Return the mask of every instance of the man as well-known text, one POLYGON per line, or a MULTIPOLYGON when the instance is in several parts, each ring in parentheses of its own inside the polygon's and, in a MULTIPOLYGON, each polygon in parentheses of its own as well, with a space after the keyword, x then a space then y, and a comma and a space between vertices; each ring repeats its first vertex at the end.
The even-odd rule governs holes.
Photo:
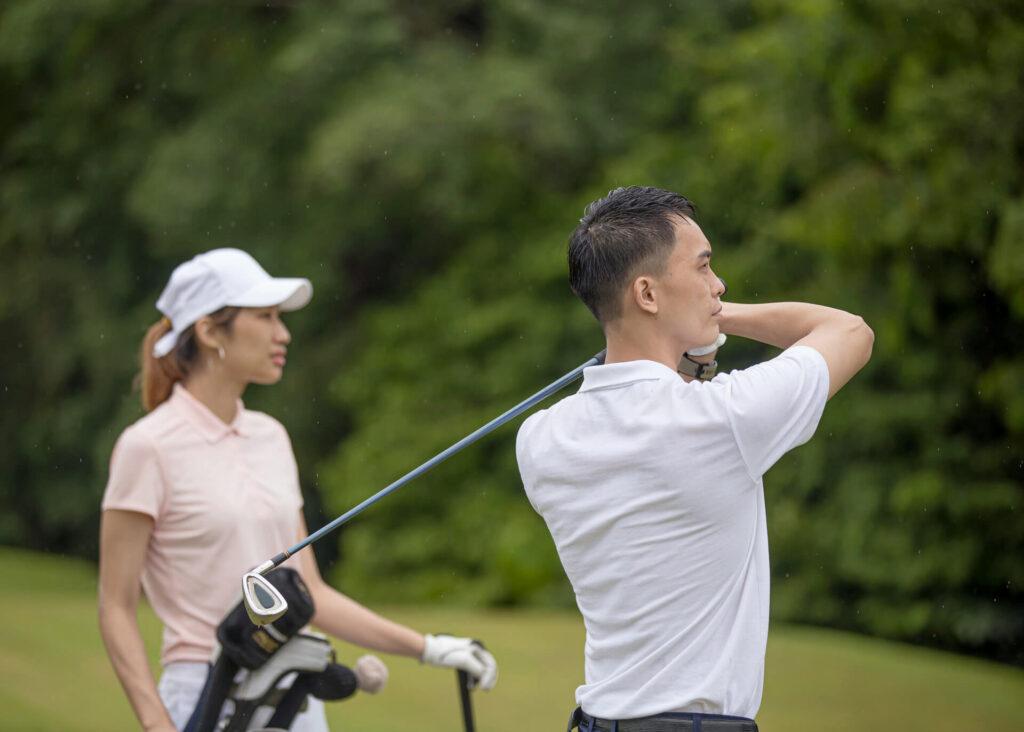
POLYGON ((827 401, 865 364, 871 353, 873 333, 860 317, 823 306, 800 303, 744 305, 720 301, 726 286, 711 270, 712 247, 696 222, 692 203, 678 194, 653 188, 620 188, 590 205, 568 244, 570 286, 601 323, 607 342, 606 364, 586 369, 580 392, 525 420, 517 439, 517 456, 527 496, 548 525, 586 625, 585 683, 578 688, 570 729, 628 732, 757 730, 754 719, 761 699, 768 621, 769 567, 762 476, 785 452, 811 439, 827 401), (687 353, 718 342, 720 334, 745 336, 786 350, 765 363, 705 380, 701 369, 687 353))

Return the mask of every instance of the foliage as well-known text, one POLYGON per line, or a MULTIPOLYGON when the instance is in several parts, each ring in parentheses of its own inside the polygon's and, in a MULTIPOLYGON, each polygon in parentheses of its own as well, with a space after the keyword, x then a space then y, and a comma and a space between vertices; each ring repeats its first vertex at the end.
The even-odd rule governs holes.
MULTIPOLYGON (((265 5, 19 0, 0 10, 0 236, 8 284, 0 296, 0 315, 10 354, 3 364, 0 542, 91 555, 109 446, 139 410, 129 389, 133 355, 170 268, 196 251, 231 243, 250 249, 273 273, 310 275, 317 293, 310 308, 289 318, 295 339, 286 382, 247 400, 284 421, 296 445, 313 525, 357 502, 601 348, 600 333, 565 285, 564 242, 586 203, 614 186, 641 182, 680 190, 696 200, 732 297, 743 302, 803 298, 863 313, 878 335, 872 365, 829 405, 816 439, 781 462, 766 478, 774 576, 773 615, 979 653, 1019 663, 1024 630, 1024 248, 1024 14, 1014 2, 804 1, 549 4, 528 0, 265 5)), ((318 550, 322 560, 342 551, 334 581, 362 599, 568 605, 573 600, 544 527, 521 495, 510 426, 372 509, 318 550)), ((771 354, 735 338, 721 354, 725 367, 741 367, 771 354)))

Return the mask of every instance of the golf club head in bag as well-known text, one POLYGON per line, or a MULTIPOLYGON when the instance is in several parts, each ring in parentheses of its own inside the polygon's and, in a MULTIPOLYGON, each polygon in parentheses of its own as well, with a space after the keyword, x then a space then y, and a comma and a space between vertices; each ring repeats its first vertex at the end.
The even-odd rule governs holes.
POLYGON ((262 626, 275 621, 285 614, 288 609, 288 602, 281 593, 265 575, 276 566, 271 559, 244 575, 242 584, 243 588, 243 605, 252 623, 258 626, 262 626))
MULTIPOLYGON (((228 613, 218 626, 216 634, 219 645, 219 651, 198 704, 186 729, 195 732, 210 732, 215 729, 222 708, 229 695, 236 672, 240 669, 255 670, 265 666, 278 650, 298 633, 313 618, 314 606, 308 590, 297 572, 289 568, 281 568, 261 578, 273 591, 288 612, 276 615, 276 625, 266 624, 256 627, 249 621, 247 603, 241 601, 228 613)), ((328 663, 326 654, 319 668, 328 663)))
POLYGON ((309 693, 320 700, 329 701, 335 701, 347 698, 355 694, 359 687, 358 679, 354 671, 345 665, 331 662, 322 672, 311 676, 309 693))
POLYGON ((234 607, 217 628, 217 639, 225 653, 242 668, 253 669, 262 665, 284 643, 310 622, 315 610, 311 594, 297 571, 286 567, 259 576, 259 583, 254 583, 254 593, 261 597, 264 592, 273 598, 279 609, 254 628, 251 619, 252 609, 249 602, 244 600, 234 607))

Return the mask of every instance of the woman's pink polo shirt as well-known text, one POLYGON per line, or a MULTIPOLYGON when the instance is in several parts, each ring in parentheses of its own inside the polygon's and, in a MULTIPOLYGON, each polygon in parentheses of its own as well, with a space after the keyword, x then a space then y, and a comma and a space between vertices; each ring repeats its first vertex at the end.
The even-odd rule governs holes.
POLYGON ((169 399, 123 432, 114 448, 102 508, 139 512, 154 518, 154 530, 146 554, 141 586, 164 627, 161 661, 164 665, 177 661, 208 661, 214 647, 216 626, 241 598, 241 575, 299 540, 302 501, 295 459, 287 433, 278 421, 262 413, 246 410, 241 402, 234 422, 227 425, 178 383, 169 399))

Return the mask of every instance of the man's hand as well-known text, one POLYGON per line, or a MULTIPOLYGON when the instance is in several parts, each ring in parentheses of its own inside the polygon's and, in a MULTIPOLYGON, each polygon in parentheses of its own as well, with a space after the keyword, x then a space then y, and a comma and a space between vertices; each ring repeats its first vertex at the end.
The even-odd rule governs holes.
POLYGON ((688 358, 692 361, 702 364, 709 364, 716 360, 715 359, 717 354, 717 349, 709 353, 700 355, 686 354, 683 358, 688 358))
POLYGON ((727 339, 725 333, 720 333, 715 342, 703 347, 692 349, 685 354, 692 360, 701 363, 709 363, 713 360, 719 349, 723 346, 727 339))
MULTIPOLYGON (((693 380, 700 372, 694 364, 708 365, 714 364, 717 351, 726 341, 725 334, 720 333, 715 342, 704 347, 695 348, 684 354, 677 367, 677 372, 688 382, 693 380)), ((712 368, 700 377, 705 380, 712 378, 716 368, 712 368)))
POLYGON ((495 659, 479 642, 468 638, 461 638, 448 635, 429 635, 425 637, 425 645, 422 661, 430 665, 460 669, 468 672, 471 677, 471 688, 492 689, 496 682, 498 671, 495 659))

